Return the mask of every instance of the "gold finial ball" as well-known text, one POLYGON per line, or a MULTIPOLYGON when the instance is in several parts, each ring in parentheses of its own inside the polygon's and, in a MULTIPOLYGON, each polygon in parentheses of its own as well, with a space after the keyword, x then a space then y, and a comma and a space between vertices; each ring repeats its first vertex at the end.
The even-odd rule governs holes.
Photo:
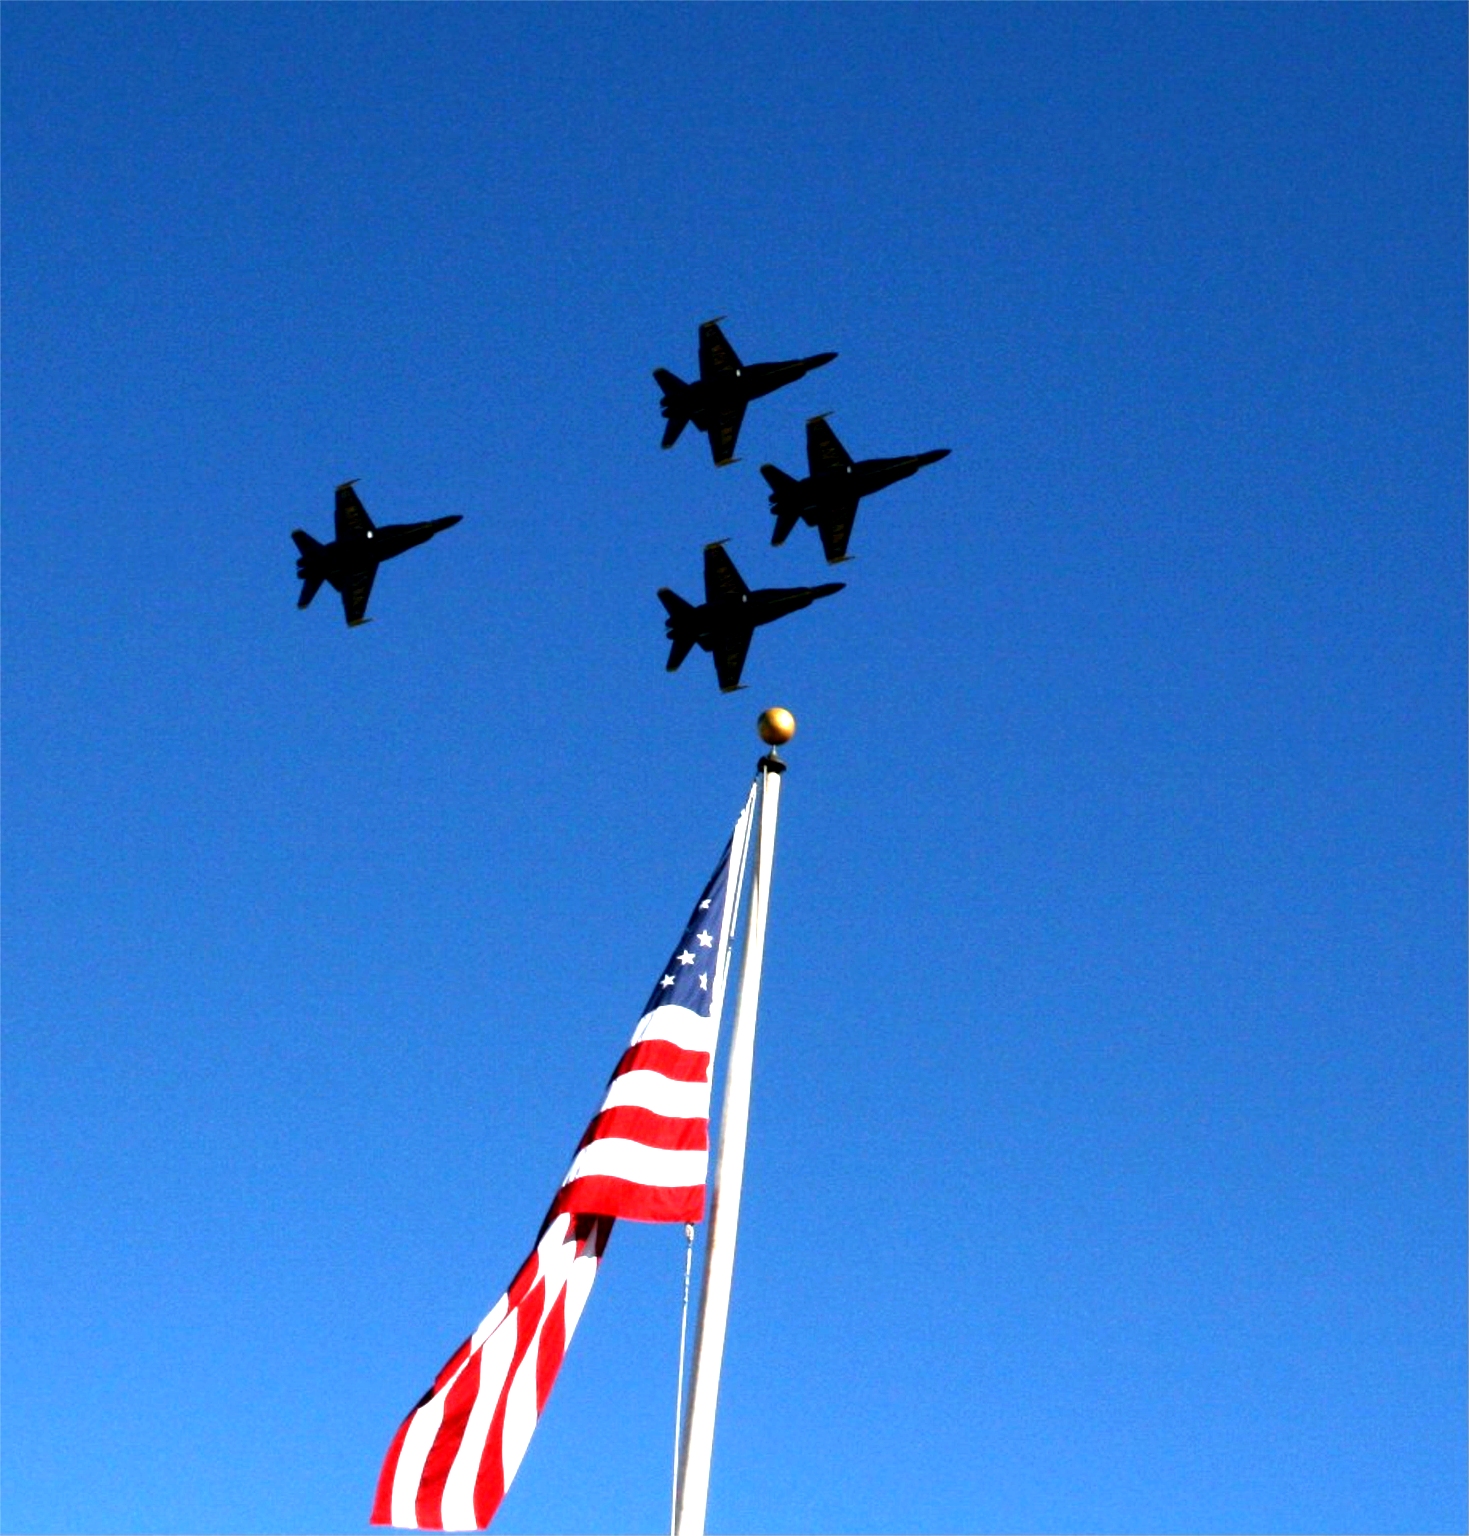
POLYGON ((764 711, 760 716, 757 725, 758 734, 763 742, 773 747, 786 744, 795 735, 796 725, 794 716, 786 708, 774 707, 764 711))

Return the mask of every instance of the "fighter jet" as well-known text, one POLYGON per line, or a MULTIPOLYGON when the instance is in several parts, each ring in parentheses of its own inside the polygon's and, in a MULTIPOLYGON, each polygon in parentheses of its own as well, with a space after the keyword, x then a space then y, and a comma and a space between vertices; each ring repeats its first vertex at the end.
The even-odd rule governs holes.
POLYGON ((771 489, 770 506, 776 522, 771 544, 782 545, 799 519, 818 529, 828 564, 844 561, 860 499, 892 484, 949 455, 947 448, 898 457, 853 462, 822 414, 806 422, 809 477, 799 481, 769 463, 759 470, 771 489))
POLYGON ((723 540, 704 546, 705 603, 697 608, 667 588, 659 589, 658 596, 667 611, 666 632, 672 644, 665 670, 676 671, 695 644, 713 655, 721 692, 737 690, 754 628, 789 614, 843 589, 845 583, 831 583, 814 587, 750 590, 722 546, 723 540))
POLYGON ((743 365, 713 319, 699 326, 699 380, 688 384, 666 369, 654 369, 654 376, 662 390, 661 410, 667 422, 661 447, 671 448, 689 422, 708 436, 715 466, 732 463, 736 442, 747 404, 802 377, 811 370, 829 363, 837 354, 831 351, 791 361, 743 365))
POLYGON ((436 534, 462 521, 461 514, 428 521, 377 527, 352 488, 358 482, 354 479, 336 487, 335 540, 325 546, 298 528, 291 536, 298 549, 297 573, 303 583, 297 605, 300 610, 308 607, 324 581, 341 594, 347 626, 355 627, 370 621, 364 616, 378 564, 430 539, 436 534))

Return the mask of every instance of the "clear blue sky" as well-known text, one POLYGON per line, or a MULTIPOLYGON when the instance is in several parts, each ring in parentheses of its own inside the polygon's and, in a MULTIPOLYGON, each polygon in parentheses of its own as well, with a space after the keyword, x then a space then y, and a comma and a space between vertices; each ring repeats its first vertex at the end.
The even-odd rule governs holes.
MULTIPOLYGON (((741 1241, 710 1506, 711 1530, 756 1532, 1434 1532, 1465 1529, 1465 9, 1460 6, 9 6, 4 7, 4 1527, 15 1532, 358 1531, 399 1419, 511 1277, 746 791, 763 706, 793 709, 741 1241), (668 677, 657 587, 697 593, 701 544, 721 536, 755 586, 826 579, 810 530, 773 550, 759 463, 801 468, 804 417, 823 410, 858 458, 947 446, 953 457, 863 505, 843 594, 756 636, 742 695, 720 697, 705 656, 668 677), (717 314, 748 361, 836 349, 837 362, 750 409, 735 466, 715 472, 698 438, 662 454, 653 366, 692 371, 698 322, 717 314), (348 632, 329 593, 298 614, 289 529, 330 530, 333 486, 351 476, 379 522, 463 513, 463 523, 382 571, 369 628, 348 632)), ((498 1531, 658 1532, 666 1522, 682 1234, 622 1225, 498 1531)))

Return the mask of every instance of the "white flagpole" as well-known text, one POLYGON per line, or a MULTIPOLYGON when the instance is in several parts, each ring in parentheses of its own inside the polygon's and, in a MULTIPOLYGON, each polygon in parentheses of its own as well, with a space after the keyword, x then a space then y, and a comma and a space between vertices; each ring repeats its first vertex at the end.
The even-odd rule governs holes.
POLYGON ((760 761, 762 787, 759 832, 736 1008, 731 1031, 718 1152, 716 1161, 685 1433, 675 1501, 674 1536, 703 1536, 712 1456, 715 1414, 731 1289, 744 1164, 757 1012, 781 780, 786 764, 773 751, 760 761))

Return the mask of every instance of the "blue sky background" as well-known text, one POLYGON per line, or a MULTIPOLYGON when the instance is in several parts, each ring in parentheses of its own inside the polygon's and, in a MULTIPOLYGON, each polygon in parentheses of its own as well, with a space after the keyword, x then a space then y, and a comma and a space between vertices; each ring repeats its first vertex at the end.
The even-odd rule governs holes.
MULTIPOLYGON (((1461 6, 266 7, 9 5, 3 10, 5 879, 3 1514, 11 1531, 358 1531, 396 1424, 513 1274, 746 790, 764 705, 794 709, 710 1529, 756 1532, 1419 1532, 1465 1529, 1465 12, 1461 6), (948 446, 953 457, 863 505, 843 594, 756 636, 741 695, 720 697, 705 656, 667 677, 657 586, 698 593, 701 544, 721 536, 754 586, 825 580, 813 533, 772 550, 760 462, 801 469, 804 417, 824 410, 857 458, 948 446), (717 314, 747 361, 837 349, 833 365, 752 407, 731 469, 692 436, 662 454, 653 366, 693 372, 697 322, 717 314), (381 523, 464 513, 464 523, 382 571, 368 628, 350 633, 330 592, 298 614, 289 529, 328 533, 334 485, 350 476, 381 523)), ((498 1531, 658 1532, 667 1520, 682 1234, 622 1225, 498 1531)))

